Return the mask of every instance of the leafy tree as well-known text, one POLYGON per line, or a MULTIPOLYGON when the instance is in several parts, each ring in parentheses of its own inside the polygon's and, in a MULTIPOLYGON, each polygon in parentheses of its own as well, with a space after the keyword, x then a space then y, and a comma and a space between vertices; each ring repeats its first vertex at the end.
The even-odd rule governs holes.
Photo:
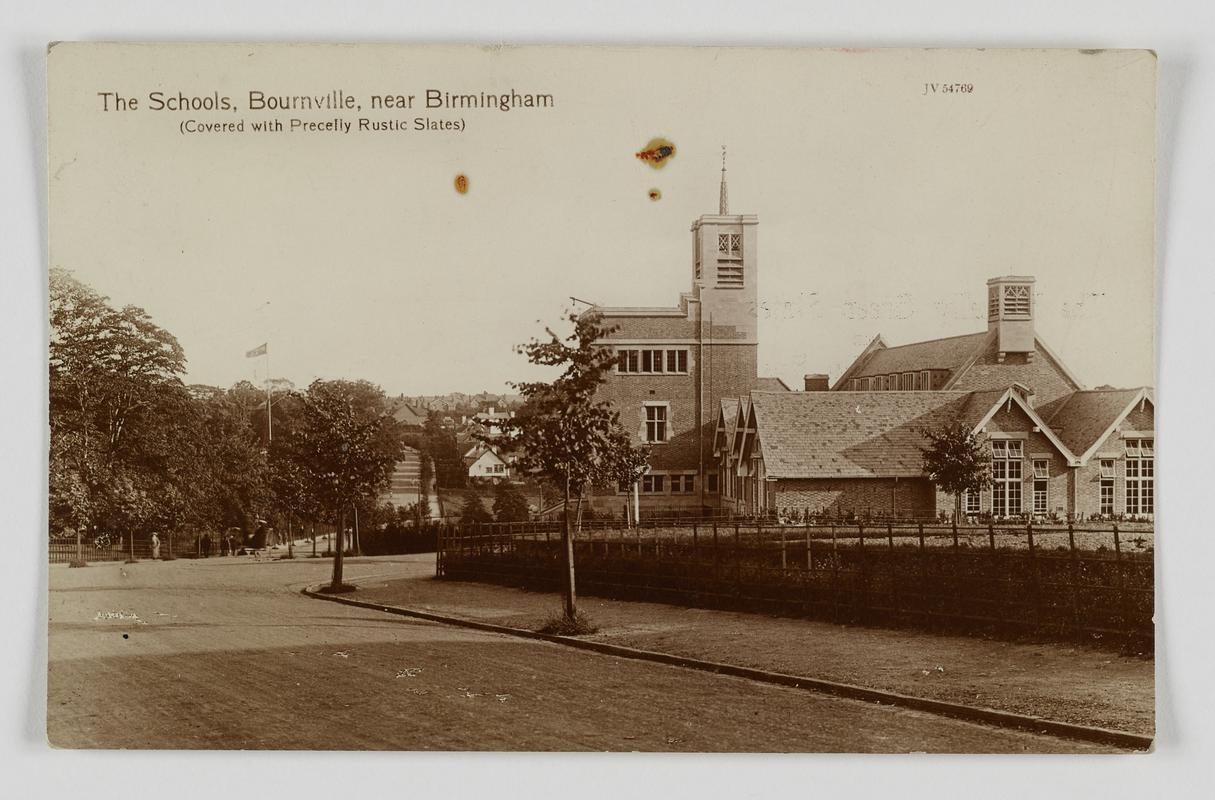
POLYGON ((61 269, 52 269, 49 278, 50 322, 49 361, 50 463, 50 522, 52 528, 123 527, 133 532, 167 520, 177 522, 185 487, 175 434, 184 423, 180 412, 190 404, 179 376, 184 372, 185 355, 177 340, 135 305, 116 310, 107 299, 61 269))
POLYGON ((645 470, 649 451, 647 445, 635 446, 609 402, 595 400, 596 391, 616 362, 614 351, 597 343, 614 330, 603 327, 598 313, 567 314, 567 320, 574 328, 565 338, 546 328, 547 340, 534 340, 515 349, 535 365, 560 368, 561 372, 552 382, 525 382, 513 384, 525 400, 514 417, 501 422, 502 434, 478 436, 504 452, 517 453, 517 468, 551 479, 563 492, 563 594, 565 618, 573 623, 577 616, 570 503, 576 498, 580 509, 582 496, 587 487, 613 485, 619 481, 635 482, 645 470))
POLYGON ((495 519, 499 522, 510 522, 525 521, 529 519, 529 513, 528 502, 518 487, 508 481, 504 481, 495 486, 493 509, 495 519))
POLYGON ((380 387, 365 381, 318 380, 313 382, 303 396, 302 412, 295 455, 305 473, 311 496, 337 516, 337 537, 331 586, 335 590, 342 589, 343 553, 343 536, 347 510, 362 501, 374 500, 387 486, 395 464, 402 457, 402 441, 398 423, 392 418, 384 392, 380 387))
POLYGON ((980 442, 969 427, 961 423, 949 423, 934 429, 926 429, 922 432, 928 440, 928 447, 922 448, 924 472, 942 491, 955 497, 954 519, 961 519, 962 495, 967 491, 978 492, 990 487, 990 455, 985 445, 980 442))
POLYGON ((467 495, 461 517, 461 520, 466 523, 484 523, 493 521, 493 517, 485 507, 483 499, 479 492, 474 490, 467 495))
POLYGON ((433 461, 435 477, 440 488, 460 488, 466 485, 467 474, 454 432, 443 427, 441 416, 433 410, 427 415, 422 438, 422 448, 433 461))

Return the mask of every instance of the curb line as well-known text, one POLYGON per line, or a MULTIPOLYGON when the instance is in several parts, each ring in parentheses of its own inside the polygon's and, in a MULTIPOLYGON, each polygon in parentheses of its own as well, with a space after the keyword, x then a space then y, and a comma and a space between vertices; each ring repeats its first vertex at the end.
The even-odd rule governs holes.
POLYGON ((971 706, 874 689, 822 679, 788 674, 559 635, 549 634, 411 609, 368 602, 341 596, 321 593, 310 587, 301 590, 305 596, 371 610, 521 638, 545 641, 597 653, 749 679, 761 682, 852 699, 917 710, 957 719, 1102 744, 1139 751, 1151 750, 1154 737, 1117 730, 1073 724, 987 708, 971 706))

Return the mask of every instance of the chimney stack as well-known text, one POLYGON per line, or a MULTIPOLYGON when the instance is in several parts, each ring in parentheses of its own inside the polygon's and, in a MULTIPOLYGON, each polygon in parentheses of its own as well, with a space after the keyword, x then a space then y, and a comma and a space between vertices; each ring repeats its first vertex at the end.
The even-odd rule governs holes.
POLYGON ((817 391, 828 391, 829 387, 829 378, 827 374, 815 373, 804 375, 804 388, 806 392, 817 391))

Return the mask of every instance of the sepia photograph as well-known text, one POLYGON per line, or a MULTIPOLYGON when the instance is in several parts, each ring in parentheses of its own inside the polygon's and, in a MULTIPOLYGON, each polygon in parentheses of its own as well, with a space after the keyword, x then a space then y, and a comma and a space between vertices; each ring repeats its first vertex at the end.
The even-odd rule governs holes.
POLYGON ((1148 50, 139 44, 62 42, 48 46, 49 378, 46 736, 55 749, 570 751, 693 753, 1145 753, 1156 735, 1156 54, 1148 50))

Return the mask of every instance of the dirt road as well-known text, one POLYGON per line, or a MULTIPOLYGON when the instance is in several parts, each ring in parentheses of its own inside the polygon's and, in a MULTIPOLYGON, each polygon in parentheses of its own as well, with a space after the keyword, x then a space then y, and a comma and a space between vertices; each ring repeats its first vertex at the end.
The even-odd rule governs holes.
MULTIPOLYGON (((309 559, 269 562, 225 558, 50 569, 48 735, 59 747, 379 749, 444 750, 1098 752, 1100 747, 725 677, 577 651, 555 645, 439 625, 307 599, 298 593, 300 585, 324 581, 330 562, 309 559)), ((416 557, 348 560, 348 579, 369 582, 418 573, 416 557)))

